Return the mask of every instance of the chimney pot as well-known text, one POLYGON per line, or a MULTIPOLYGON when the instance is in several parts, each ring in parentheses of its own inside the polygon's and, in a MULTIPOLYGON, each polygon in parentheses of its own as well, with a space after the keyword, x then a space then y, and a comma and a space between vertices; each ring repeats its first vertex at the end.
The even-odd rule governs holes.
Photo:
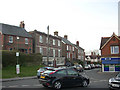
POLYGON ((67 39, 69 37, 66 35, 64 35, 64 38, 67 39))
POLYGON ((22 28, 26 28, 25 27, 24 21, 21 21, 20 23, 20 27, 22 28))
POLYGON ((58 36, 58 31, 55 31, 54 34, 54 36, 58 36))
POLYGON ((76 45, 79 46, 79 41, 76 41, 76 45))

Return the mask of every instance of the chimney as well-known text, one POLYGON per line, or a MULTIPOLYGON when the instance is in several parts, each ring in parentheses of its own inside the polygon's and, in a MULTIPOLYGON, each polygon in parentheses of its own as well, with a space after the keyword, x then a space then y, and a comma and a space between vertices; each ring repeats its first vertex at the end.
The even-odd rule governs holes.
POLYGON ((79 46, 79 41, 76 41, 76 45, 79 46))
POLYGON ((20 23, 20 27, 22 28, 26 28, 25 27, 24 21, 21 21, 20 23))
POLYGON ((64 35, 64 38, 67 39, 69 37, 66 35, 64 35))
POLYGON ((58 36, 58 31, 55 31, 54 34, 54 36, 58 36))

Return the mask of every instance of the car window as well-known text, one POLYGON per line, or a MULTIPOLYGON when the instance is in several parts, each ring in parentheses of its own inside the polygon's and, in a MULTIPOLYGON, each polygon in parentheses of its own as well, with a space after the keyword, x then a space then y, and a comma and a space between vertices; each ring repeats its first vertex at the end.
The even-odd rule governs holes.
POLYGON ((75 70, 71 69, 69 69, 67 71, 69 76, 70 75, 78 75, 78 74, 75 70))
POLYGON ((55 72, 57 73, 55 74, 66 75, 66 70, 61 70, 57 72, 55 72))

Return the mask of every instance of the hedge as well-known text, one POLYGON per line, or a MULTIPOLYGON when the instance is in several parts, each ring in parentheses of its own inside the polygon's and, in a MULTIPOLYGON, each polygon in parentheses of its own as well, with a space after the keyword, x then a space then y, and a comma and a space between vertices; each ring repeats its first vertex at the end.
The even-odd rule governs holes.
POLYGON ((36 65, 40 65, 42 61, 42 55, 40 54, 27 54, 20 52, 20 55, 17 57, 16 55, 16 51, 2 51, 2 65, 3 67, 16 65, 17 63, 17 59, 18 57, 18 64, 20 64, 22 66, 27 66, 36 65))

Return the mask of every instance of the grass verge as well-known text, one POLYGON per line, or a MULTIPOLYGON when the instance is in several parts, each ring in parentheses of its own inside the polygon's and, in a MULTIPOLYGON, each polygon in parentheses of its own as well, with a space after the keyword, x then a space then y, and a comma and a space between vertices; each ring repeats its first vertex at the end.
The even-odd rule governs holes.
POLYGON ((22 77, 32 76, 36 76, 37 74, 37 69, 44 66, 40 65, 36 65, 38 66, 21 66, 20 69, 20 74, 17 75, 16 72, 16 66, 10 66, 2 68, 2 77, 3 79, 8 78, 22 77))

